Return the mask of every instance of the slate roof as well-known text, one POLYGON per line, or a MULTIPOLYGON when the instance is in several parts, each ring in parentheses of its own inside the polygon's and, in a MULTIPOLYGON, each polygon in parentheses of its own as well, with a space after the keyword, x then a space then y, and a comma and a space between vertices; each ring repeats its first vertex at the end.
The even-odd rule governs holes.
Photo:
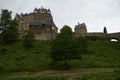
POLYGON ((86 24, 84 23, 83 23, 76 25, 75 28, 86 28, 86 24))

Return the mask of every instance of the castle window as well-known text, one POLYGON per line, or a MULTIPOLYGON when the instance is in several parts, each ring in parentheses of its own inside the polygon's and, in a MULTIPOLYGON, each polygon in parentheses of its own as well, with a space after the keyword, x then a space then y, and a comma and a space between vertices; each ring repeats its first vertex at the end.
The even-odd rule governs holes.
POLYGON ((45 24, 43 22, 42 26, 45 27, 45 24))

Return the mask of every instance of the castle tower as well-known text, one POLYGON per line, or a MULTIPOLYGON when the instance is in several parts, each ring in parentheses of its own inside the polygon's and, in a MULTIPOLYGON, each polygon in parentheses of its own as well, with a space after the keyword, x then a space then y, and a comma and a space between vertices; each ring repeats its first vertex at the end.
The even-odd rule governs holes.
POLYGON ((87 33, 87 28, 85 23, 81 23, 80 25, 78 21, 78 26, 77 24, 75 27, 75 36, 85 36, 87 33))

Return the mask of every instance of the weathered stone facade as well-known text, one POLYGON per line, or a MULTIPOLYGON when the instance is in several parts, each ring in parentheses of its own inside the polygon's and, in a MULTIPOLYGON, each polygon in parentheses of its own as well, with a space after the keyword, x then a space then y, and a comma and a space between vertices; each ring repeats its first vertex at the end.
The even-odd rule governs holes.
POLYGON ((78 21, 78 25, 75 26, 75 36, 78 37, 79 36, 83 36, 84 37, 87 33, 87 28, 85 23, 79 24, 79 23, 78 21))
MULTIPOLYGON (((86 37, 92 39, 92 38, 96 38, 100 40, 102 39, 104 40, 107 39, 107 33, 104 33, 104 32, 87 32, 87 27, 85 23, 81 23, 81 24, 78 23, 78 25, 75 26, 75 32, 74 32, 74 35, 75 37, 86 37)), ((107 30, 107 29, 106 30, 107 30)), ((106 32, 107 32, 107 31, 106 32)))
POLYGON ((28 14, 29 13, 23 14, 21 12, 20 16, 19 14, 16 14, 15 18, 19 23, 18 30, 21 37, 24 36, 26 31, 31 31, 35 34, 35 38, 38 40, 47 40, 54 39, 58 31, 58 29, 54 23, 53 20, 50 9, 45 9, 41 7, 42 8, 35 8, 33 12, 28 14))
POLYGON ((74 36, 77 37, 87 37, 88 39, 95 40, 109 40, 113 39, 120 40, 120 32, 112 33, 107 33, 107 28, 105 27, 103 28, 103 32, 87 32, 87 27, 85 23, 81 23, 81 24, 78 23, 75 27, 74 36))

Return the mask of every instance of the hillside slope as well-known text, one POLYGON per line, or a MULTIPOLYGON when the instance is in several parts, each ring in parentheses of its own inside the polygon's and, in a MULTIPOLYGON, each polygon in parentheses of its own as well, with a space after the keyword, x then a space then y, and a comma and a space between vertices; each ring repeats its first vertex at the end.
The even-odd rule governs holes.
MULTIPOLYGON (((51 42, 49 41, 35 41, 34 43, 34 47, 32 48, 26 49, 22 46, 22 42, 21 42, 14 44, 4 46, 0 45, 0 71, 3 72, 11 72, 28 71, 38 71, 49 70, 50 68, 50 66, 49 66, 51 62, 50 54, 51 50, 51 42)), ((120 43, 116 42, 107 42, 95 41, 93 42, 91 41, 90 40, 88 50, 89 48, 90 53, 85 55, 82 55, 82 60, 73 60, 69 61, 69 65, 70 64, 72 68, 89 68, 106 67, 120 67, 120 43)))

